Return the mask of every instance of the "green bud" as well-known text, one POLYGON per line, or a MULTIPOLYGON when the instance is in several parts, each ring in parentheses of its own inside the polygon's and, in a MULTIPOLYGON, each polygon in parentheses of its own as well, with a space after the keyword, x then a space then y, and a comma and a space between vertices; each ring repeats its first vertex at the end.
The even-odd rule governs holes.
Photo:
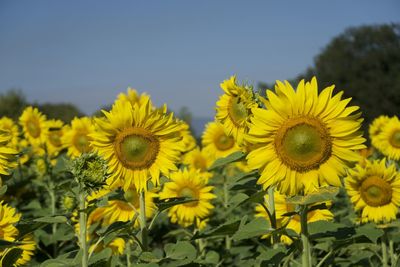
POLYGON ((69 195, 64 195, 61 201, 61 207, 66 211, 71 211, 75 208, 76 204, 76 202, 75 198, 69 195))

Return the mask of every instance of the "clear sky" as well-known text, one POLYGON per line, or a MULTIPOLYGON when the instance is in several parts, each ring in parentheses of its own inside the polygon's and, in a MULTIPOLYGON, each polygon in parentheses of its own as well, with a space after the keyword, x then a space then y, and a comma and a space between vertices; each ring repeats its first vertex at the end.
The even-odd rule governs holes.
POLYGON ((71 102, 77 105, 85 112, 90 114, 103 105, 111 103, 119 92, 125 91, 128 86, 148 92, 156 104, 166 103, 174 111, 185 105, 198 117, 213 117, 215 101, 222 92, 219 83, 233 74, 237 74, 238 78, 254 84, 260 81, 272 82, 278 79, 292 78, 312 64, 313 58, 334 36, 340 34, 346 27, 366 24, 400 22, 400 1, 355 0, 253 1, 190 1, 186 0, 178 1, 132 1, 70 0, 66 1, 42 0, 0 0, 0 93, 12 88, 21 88, 25 93, 29 101, 48 102, 71 102))

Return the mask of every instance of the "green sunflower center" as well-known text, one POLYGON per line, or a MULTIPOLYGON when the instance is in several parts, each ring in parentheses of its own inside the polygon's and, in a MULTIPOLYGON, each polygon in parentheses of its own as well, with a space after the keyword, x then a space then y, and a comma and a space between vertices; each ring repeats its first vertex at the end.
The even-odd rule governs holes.
POLYGON ((332 146, 329 134, 326 128, 318 119, 305 117, 289 119, 278 131, 275 137, 275 148, 280 158, 285 165, 294 170, 301 172, 305 172, 317 168, 329 158, 331 154, 332 146))
POLYGON ((55 131, 51 131, 49 135, 49 140, 52 145, 56 147, 60 147, 62 145, 61 140, 61 131, 57 130, 55 131))
POLYGON ((219 134, 221 135, 217 135, 214 141, 214 142, 216 146, 219 150, 223 151, 231 149, 234 145, 235 142, 233 138, 234 137, 228 136, 224 133, 219 134))
POLYGON ((37 121, 31 120, 29 120, 26 125, 27 129, 27 130, 32 137, 34 138, 38 138, 40 136, 41 130, 39 125, 37 121))
MULTIPOLYGON (((178 195, 181 197, 185 197, 189 199, 197 199, 198 197, 198 193, 197 195, 196 191, 191 188, 187 187, 183 187, 180 191, 178 195)), ((190 202, 183 204, 188 207, 193 207, 197 205, 197 201, 192 201, 194 202, 190 202)))
POLYGON ((86 133, 77 133, 74 139, 74 144, 77 150, 82 153, 89 152, 90 150, 90 146, 89 141, 90 141, 86 133))
POLYGON ((381 178, 377 176, 371 176, 363 181, 360 188, 361 194, 362 199, 370 206, 376 207, 385 205, 391 203, 392 194, 392 190, 390 184, 381 178))
POLYGON ((139 196, 136 190, 131 190, 131 189, 124 192, 124 199, 128 202, 132 204, 136 207, 137 203, 139 203, 139 196))
POLYGON ((390 139, 390 143, 393 147, 400 148, 400 130, 396 130, 398 131, 395 131, 392 135, 390 139))
POLYGON ((246 107, 243 102, 244 101, 241 101, 240 97, 232 97, 228 109, 229 112, 228 113, 231 119, 231 120, 235 125, 240 127, 242 123, 242 122, 246 120, 248 116, 248 112, 246 107))
POLYGON ((145 130, 140 128, 131 128, 120 133, 116 140, 116 143, 115 147, 117 156, 122 164, 126 167, 132 169, 142 169, 150 167, 156 159, 159 151, 159 142, 157 138, 145 130))
POLYGON ((200 156, 197 156, 194 160, 193 164, 195 168, 199 169, 203 171, 204 171, 208 168, 207 167, 206 159, 200 156))

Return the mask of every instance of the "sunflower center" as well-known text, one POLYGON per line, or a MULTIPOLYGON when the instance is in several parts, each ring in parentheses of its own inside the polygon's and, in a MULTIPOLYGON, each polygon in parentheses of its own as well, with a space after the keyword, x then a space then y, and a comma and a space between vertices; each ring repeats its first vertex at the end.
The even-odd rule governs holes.
POLYGON ((203 157, 197 156, 199 157, 196 157, 193 163, 193 164, 196 169, 201 169, 199 170, 205 171, 207 168, 206 159, 203 158, 203 157))
POLYGON ((361 194, 362 199, 370 206, 376 207, 385 205, 391 203, 392 193, 391 185, 381 178, 377 176, 371 176, 363 181, 360 188, 361 194))
POLYGON ((400 148, 400 130, 396 130, 392 135, 390 139, 390 143, 393 147, 400 148))
POLYGON ((134 207, 139 206, 137 205, 139 202, 139 196, 136 190, 133 190, 131 189, 124 192, 124 198, 127 202, 131 203, 134 207))
POLYGON ((51 131, 49 136, 49 140, 52 145, 56 147, 60 147, 62 145, 61 140, 61 131, 57 130, 58 131, 51 131))
POLYGON ((87 133, 77 133, 74 139, 74 144, 77 149, 79 152, 84 153, 90 151, 89 142, 90 141, 86 134, 87 133))
POLYGON ((327 129, 318 119, 305 117, 289 119, 278 131, 275 137, 275 148, 280 158, 285 165, 294 170, 301 172, 306 172, 313 169, 316 169, 330 157, 332 149, 332 143, 327 129))
POLYGON ((40 126, 39 126, 37 121, 35 121, 31 120, 27 122, 26 127, 27 125, 27 130, 32 137, 37 138, 40 136, 41 131, 40 126))
POLYGON ((239 97, 233 97, 230 102, 229 109, 229 115, 233 123, 237 126, 241 126, 241 123, 246 120, 248 116, 248 112, 246 107, 239 97))
POLYGON ((224 133, 219 134, 221 135, 216 136, 214 142, 217 148, 222 151, 230 149, 234 146, 234 141, 233 137, 229 136, 228 136, 224 133))
MULTIPOLYGON (((196 193, 192 188, 185 187, 181 189, 178 195, 181 197, 185 197, 189 199, 197 199, 198 197, 196 193)), ((197 205, 197 201, 191 201, 193 202, 189 202, 182 205, 184 205, 188 207, 193 207, 197 205)))
POLYGON ((144 129, 138 128, 131 128, 122 132, 117 136, 115 148, 117 156, 122 164, 126 167, 132 169, 142 169, 150 167, 156 159, 159 151, 159 142, 157 138, 153 135, 144 129))

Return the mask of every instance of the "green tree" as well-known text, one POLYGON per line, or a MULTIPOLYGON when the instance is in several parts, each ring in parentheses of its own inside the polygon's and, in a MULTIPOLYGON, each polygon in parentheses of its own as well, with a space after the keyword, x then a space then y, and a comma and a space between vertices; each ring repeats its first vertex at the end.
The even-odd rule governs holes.
POLYGON ((41 104, 34 104, 42 113, 46 115, 48 119, 59 119, 65 122, 65 123, 69 123, 74 117, 80 117, 84 116, 84 113, 78 108, 74 105, 70 103, 45 103, 41 104))
POLYGON ((18 119, 23 109, 27 106, 28 106, 28 103, 25 96, 21 90, 15 89, 11 89, 6 92, 2 94, 0 94, 0 117, 6 116, 16 120, 18 119))

